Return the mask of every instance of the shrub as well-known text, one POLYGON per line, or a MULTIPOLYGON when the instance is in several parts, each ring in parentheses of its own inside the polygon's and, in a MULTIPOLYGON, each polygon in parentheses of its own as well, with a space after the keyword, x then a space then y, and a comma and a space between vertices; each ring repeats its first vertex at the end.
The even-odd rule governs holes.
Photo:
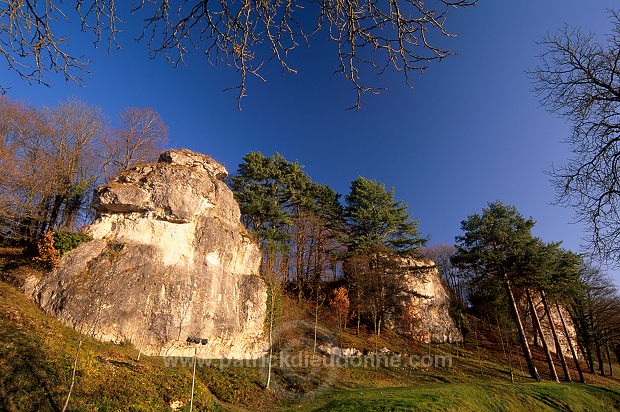
POLYGON ((107 246, 107 254, 109 258, 110 261, 113 261, 119 257, 121 253, 125 246, 125 244, 126 243, 114 240, 112 241, 108 241, 107 246))
POLYGON ((339 287, 331 292, 331 295, 329 301, 329 306, 337 312, 339 324, 339 329, 342 330, 344 325, 346 328, 346 322, 350 306, 350 302, 348 296, 348 290, 344 287, 339 287))
POLYGON ((55 248, 54 241, 54 234, 50 231, 46 231, 41 238, 37 244, 37 248, 38 256, 34 257, 34 261, 40 264, 47 269, 51 269, 57 266, 59 262, 60 256, 60 252, 55 248))
POLYGON ((53 234, 53 246, 59 253, 61 257, 66 253, 78 247, 80 244, 88 242, 93 238, 85 233, 76 232, 62 231, 58 231, 53 234))

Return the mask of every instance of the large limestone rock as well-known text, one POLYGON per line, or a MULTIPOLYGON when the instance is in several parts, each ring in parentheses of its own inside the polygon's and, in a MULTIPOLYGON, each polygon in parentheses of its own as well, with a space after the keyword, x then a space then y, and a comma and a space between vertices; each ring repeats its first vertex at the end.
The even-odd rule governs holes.
POLYGON ((59 267, 40 281, 35 298, 43 310, 83 333, 91 334, 100 340, 117 342, 130 341, 145 354, 176 356, 193 355, 194 348, 185 342, 189 336, 209 339, 209 344, 200 348, 198 355, 207 358, 244 358, 261 356, 265 349, 263 331, 266 306, 266 286, 258 276, 261 252, 240 223, 240 211, 231 191, 222 180, 227 174, 226 169, 210 157, 182 149, 163 153, 157 164, 135 167, 96 191, 93 202, 98 217, 89 230, 95 239, 64 256, 59 267))
POLYGON ((436 265, 432 260, 407 258, 402 261, 402 268, 405 277, 406 291, 397 296, 398 303, 393 314, 388 319, 387 326, 401 334, 410 335, 419 342, 450 343, 462 340, 462 335, 449 314, 450 302, 449 296, 442 282, 436 265))

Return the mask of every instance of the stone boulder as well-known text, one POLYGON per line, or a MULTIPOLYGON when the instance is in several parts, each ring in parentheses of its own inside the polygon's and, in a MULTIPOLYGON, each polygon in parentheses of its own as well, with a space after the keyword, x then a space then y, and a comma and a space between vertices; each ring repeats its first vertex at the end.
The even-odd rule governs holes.
POLYGON ((156 164, 134 167, 95 192, 93 205, 97 213, 96 221, 88 228, 94 239, 64 256, 59 267, 42 279, 35 289, 35 299, 43 310, 79 331, 104 341, 131 342, 146 355, 192 356, 195 348, 186 342, 188 337, 208 338, 208 344, 199 348, 198 356, 205 358, 251 358, 260 356, 265 352, 264 323, 267 296, 265 283, 258 277, 261 255, 259 249, 240 222, 240 211, 231 191, 222 180, 228 175, 224 167, 208 156, 181 149, 163 153, 156 164))
POLYGON ((441 280, 437 266, 432 260, 426 259, 403 258, 401 266, 405 279, 406 291, 401 293, 396 297, 397 301, 394 312, 388 317, 386 325, 398 333, 411 336, 419 342, 449 343, 461 341, 463 338, 450 315, 450 298, 441 280))

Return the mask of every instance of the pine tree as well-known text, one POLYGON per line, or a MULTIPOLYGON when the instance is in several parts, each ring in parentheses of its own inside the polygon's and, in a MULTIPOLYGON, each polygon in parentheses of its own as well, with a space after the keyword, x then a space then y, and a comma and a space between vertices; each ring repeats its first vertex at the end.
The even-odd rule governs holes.
POLYGON ((408 291, 404 281, 403 256, 420 256, 420 248, 427 240, 420 235, 417 221, 411 219, 407 211, 407 205, 394 199, 394 189, 388 191, 382 183, 360 177, 352 182, 350 194, 346 196, 345 216, 348 235, 347 241, 348 257, 345 267, 349 273, 345 273, 350 289, 354 291, 354 299, 357 309, 357 331, 359 332, 360 317, 362 310, 371 320, 375 333, 379 335, 386 316, 393 311, 400 295, 408 291))
POLYGON ((498 282, 503 286, 512 315, 518 331, 519 338, 528 366, 531 377, 540 382, 540 376, 534 363, 524 329, 514 291, 516 286, 522 279, 528 257, 528 248, 533 242, 531 230, 535 223, 532 219, 526 219, 514 207, 505 205, 500 202, 493 202, 480 214, 473 214, 460 224, 464 234, 456 237, 456 244, 457 250, 452 260, 453 264, 459 268, 473 274, 473 282, 484 283, 492 280, 498 282))
POLYGON ((394 190, 387 190, 385 185, 376 181, 359 177, 351 183, 351 191, 346 197, 347 206, 345 212, 350 235, 349 244, 350 251, 380 244, 399 254, 415 254, 419 252, 419 248, 424 245, 427 240, 420 235, 417 221, 411 219, 407 211, 407 205, 401 201, 396 201, 394 197, 394 190))
POLYGON ((332 263, 341 251, 340 243, 344 233, 343 207, 340 202, 340 195, 327 186, 314 183, 304 171, 300 163, 287 161, 280 153, 267 157, 257 152, 252 152, 243 157, 243 161, 239 166, 237 175, 232 178, 232 185, 235 196, 240 206, 243 222, 259 241, 265 255, 264 262, 270 262, 266 254, 278 254, 283 263, 277 265, 284 270, 280 278, 289 281, 299 300, 305 297, 307 293, 320 289, 317 284, 327 270, 327 263, 332 263))
POLYGON ((232 187, 241 210, 242 221, 257 238, 261 244, 266 243, 271 246, 284 243, 287 239, 287 234, 285 228, 289 221, 289 216, 282 206, 291 197, 284 171, 279 167, 283 162, 278 155, 268 158, 258 152, 251 152, 244 156, 243 161, 239 166, 237 174, 232 178, 232 187))

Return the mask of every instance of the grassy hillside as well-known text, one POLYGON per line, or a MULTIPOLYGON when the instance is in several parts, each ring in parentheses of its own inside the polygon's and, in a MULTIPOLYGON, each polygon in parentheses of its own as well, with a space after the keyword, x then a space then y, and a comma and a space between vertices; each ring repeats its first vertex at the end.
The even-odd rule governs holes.
MULTIPOLYGON (((490 334, 478 341, 460 345, 417 345, 403 337, 387 332, 379 339, 367 332, 359 336, 346 332, 337 332, 328 310, 320 316, 327 322, 318 326, 321 339, 346 347, 372 350, 385 347, 398 353, 437 356, 452 356, 452 365, 436 367, 363 367, 345 366, 334 368, 281 367, 276 357, 272 390, 265 390, 266 368, 211 364, 198 367, 194 410, 315 410, 319 411, 410 410, 620 410, 620 384, 615 378, 588 376, 589 385, 572 384, 532 383, 523 372, 524 362, 514 353, 512 361, 516 384, 509 383, 509 369, 504 354, 490 334)), ((45 314, 16 287, 23 277, 37 272, 24 265, 8 265, 6 261, 16 262, 15 257, 5 258, 0 265, 0 318, 0 411, 57 411, 62 408, 71 380, 71 373, 80 335, 45 314)), ((143 356, 137 361, 138 351, 130 345, 105 344, 84 336, 79 358, 75 385, 68 410, 77 411, 171 411, 173 405, 183 405, 179 410, 188 410, 191 382, 191 362, 179 362, 173 367, 163 359, 143 356)), ((278 348, 294 353, 301 348, 310 356, 313 336, 311 307, 292 302, 284 302, 289 309, 279 323, 295 326, 278 335, 278 348)), ((542 352, 535 350, 540 372, 545 371, 542 352)))
POLYGON ((477 383, 464 384, 424 384, 413 387, 372 389, 360 389, 332 392, 320 399, 314 399, 290 410, 327 411, 343 412, 384 411, 520 411, 526 410, 535 411, 608 411, 620 409, 620 390, 591 385, 540 383, 520 383, 516 384, 500 383, 477 383))

